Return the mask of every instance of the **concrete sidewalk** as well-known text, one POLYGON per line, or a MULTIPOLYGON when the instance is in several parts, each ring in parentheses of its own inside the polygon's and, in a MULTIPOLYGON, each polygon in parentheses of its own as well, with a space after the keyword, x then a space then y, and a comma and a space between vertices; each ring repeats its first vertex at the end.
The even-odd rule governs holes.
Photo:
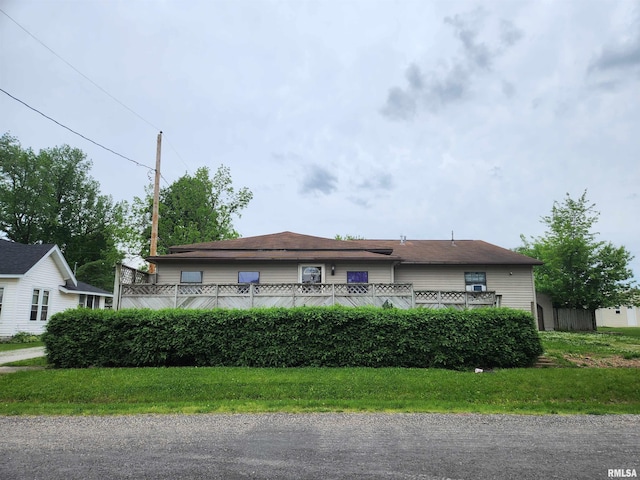
POLYGON ((3 352, 0 352, 0 365, 33 358, 41 357, 45 355, 45 347, 26 347, 21 349, 3 352))

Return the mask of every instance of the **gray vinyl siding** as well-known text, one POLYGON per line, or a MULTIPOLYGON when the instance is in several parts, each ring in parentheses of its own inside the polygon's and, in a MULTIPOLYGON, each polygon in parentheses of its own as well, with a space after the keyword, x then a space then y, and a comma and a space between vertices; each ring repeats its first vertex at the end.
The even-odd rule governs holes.
POLYGON ((395 283, 412 283, 417 290, 465 291, 464 272, 486 272, 487 290, 494 291, 501 296, 501 306, 519 309, 531 312, 532 304, 535 298, 534 294, 532 270, 531 266, 492 266, 474 265, 451 266, 437 265, 432 266, 426 265, 398 265, 395 272, 395 283))
POLYGON ((180 277, 181 271, 203 271, 203 283, 208 284, 218 283, 222 284, 237 283, 239 271, 255 271, 260 272, 260 283, 299 283, 299 265, 324 265, 325 275, 324 283, 346 283, 347 271, 368 271, 369 283, 392 283, 392 263, 375 265, 353 262, 349 263, 331 262, 280 262, 276 264, 271 262, 257 262, 253 263, 240 263, 218 264, 213 266, 190 263, 180 264, 168 264, 159 266, 157 270, 157 283, 170 284, 180 283, 180 277), (331 275, 331 264, 335 265, 335 275, 331 275))
POLYGON ((371 264, 355 262, 344 263, 336 262, 250 262, 238 263, 218 264, 214 266, 200 265, 192 263, 159 265, 157 283, 172 284, 180 283, 180 271, 202 271, 204 284, 222 284, 237 283, 239 271, 260 271, 260 283, 299 283, 299 265, 324 265, 325 274, 324 283, 346 283, 347 271, 368 271, 369 283, 412 283, 415 290, 465 291, 464 272, 486 272, 487 290, 492 291, 501 296, 501 305, 532 312, 532 301, 535 305, 532 270, 532 266, 460 265, 399 265, 394 268, 391 262, 371 264), (331 264, 335 264, 335 275, 331 275, 331 264))

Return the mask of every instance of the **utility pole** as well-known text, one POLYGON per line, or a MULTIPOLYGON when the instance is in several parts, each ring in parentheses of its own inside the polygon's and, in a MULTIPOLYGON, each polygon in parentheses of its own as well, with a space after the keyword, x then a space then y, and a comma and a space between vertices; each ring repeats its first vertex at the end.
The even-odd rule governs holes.
MULTIPOLYGON (((150 247, 150 256, 157 256, 158 225, 159 209, 159 193, 161 173, 160 169, 161 157, 161 148, 162 132, 161 130, 157 137, 156 167, 155 168, 154 193, 153 201, 152 220, 151 242, 150 247)), ((149 269, 150 274, 156 274, 156 265, 151 262, 149 269)))

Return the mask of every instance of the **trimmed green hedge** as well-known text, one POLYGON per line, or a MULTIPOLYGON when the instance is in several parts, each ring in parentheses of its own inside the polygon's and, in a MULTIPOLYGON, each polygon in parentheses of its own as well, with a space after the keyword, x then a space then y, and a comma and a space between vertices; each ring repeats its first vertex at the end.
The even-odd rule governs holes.
POLYGON ((240 310, 194 310, 172 309, 155 311, 133 309, 116 311, 80 309, 69 310, 52 316, 43 335, 49 363, 59 368, 96 367, 192 366, 301 367, 306 366, 341 367, 349 366, 384 367, 432 367, 452 369, 531 366, 543 350, 531 315, 522 311, 500 308, 465 310, 396 309, 331 307, 301 307, 240 310))

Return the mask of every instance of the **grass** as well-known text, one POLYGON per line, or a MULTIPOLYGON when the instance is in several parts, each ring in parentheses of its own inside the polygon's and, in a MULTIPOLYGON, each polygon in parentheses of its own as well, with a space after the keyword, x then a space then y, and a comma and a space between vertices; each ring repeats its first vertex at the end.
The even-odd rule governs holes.
POLYGON ((0 352, 11 351, 21 349, 36 347, 44 346, 44 342, 34 342, 30 343, 0 343, 0 352))
POLYGON ((578 355, 602 358, 618 355, 626 359, 640 358, 640 328, 631 327, 627 328, 606 328, 602 327, 596 332, 579 333, 575 332, 540 332, 544 350, 546 356, 552 358, 560 364, 566 366, 574 366, 564 359, 564 355, 578 355))
POLYGON ((40 357, 38 357, 2 364, 2 366, 30 366, 47 367, 48 365, 47 359, 44 355, 40 357))
POLYGON ((334 412, 467 412, 490 413, 569 414, 640 413, 640 377, 635 369, 519 369, 501 370, 491 374, 480 374, 431 369, 328 369, 306 368, 288 369, 198 368, 175 368, 45 370, 21 372, 0 376, 0 415, 27 414, 130 414, 147 413, 334 412))
MULTIPOLYGON (((594 414, 623 413, 640 414, 640 376, 637 368, 578 368, 510 369, 480 374, 433 369, 301 368, 290 369, 186 368, 80 369, 24 371, 0 376, 0 415, 91 415, 167 413, 349 412, 426 412, 528 414, 594 414)), ((563 353, 606 356, 640 352, 640 329, 611 329, 614 334, 602 329, 596 333, 541 332, 546 355, 562 357, 563 353)), ((46 358, 16 362, 25 365, 46 366, 46 358)))
POLYGON ((640 327, 599 327, 597 332, 603 333, 614 334, 618 334, 639 339, 640 339, 640 327))

